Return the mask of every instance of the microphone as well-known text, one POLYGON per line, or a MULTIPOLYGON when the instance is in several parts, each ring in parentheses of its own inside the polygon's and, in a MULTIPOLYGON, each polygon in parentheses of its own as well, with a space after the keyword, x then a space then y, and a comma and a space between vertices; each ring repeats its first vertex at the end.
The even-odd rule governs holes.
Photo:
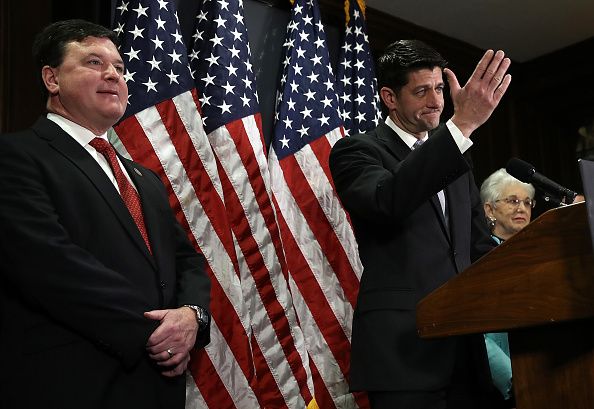
POLYGON ((539 188, 545 193, 544 198, 545 201, 550 201, 559 206, 573 203, 577 193, 560 185, 541 174, 536 171, 533 165, 517 158, 513 158, 508 161, 506 168, 507 172, 511 175, 523 182, 532 184, 539 188))

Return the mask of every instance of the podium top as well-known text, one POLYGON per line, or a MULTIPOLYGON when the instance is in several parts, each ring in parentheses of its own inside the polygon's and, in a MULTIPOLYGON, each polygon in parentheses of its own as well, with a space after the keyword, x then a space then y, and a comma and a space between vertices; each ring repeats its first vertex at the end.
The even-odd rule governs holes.
POLYGON ((464 271, 424 298, 417 306, 417 328, 421 337, 437 337, 475 333, 495 332, 585 318, 594 317, 594 257, 584 202, 547 211, 518 233, 483 257, 464 271))

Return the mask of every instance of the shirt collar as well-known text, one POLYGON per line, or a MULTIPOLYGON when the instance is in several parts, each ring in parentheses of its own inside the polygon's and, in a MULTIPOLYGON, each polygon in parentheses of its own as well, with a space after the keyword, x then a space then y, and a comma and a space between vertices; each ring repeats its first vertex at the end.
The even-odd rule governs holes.
MULTIPOLYGON (((411 134, 405 131, 399 127, 395 123, 388 115, 385 122, 392 130, 394 130, 397 134, 408 147, 412 150, 414 143, 419 139, 411 134)), ((424 142, 428 139, 428 132, 425 132, 424 136, 420 139, 424 142)))
POLYGON ((51 112, 47 114, 47 118, 55 123, 82 146, 84 147, 88 145, 90 141, 97 137, 101 138, 108 141, 107 137, 107 133, 98 136, 94 134, 89 130, 78 124, 60 115, 51 112))

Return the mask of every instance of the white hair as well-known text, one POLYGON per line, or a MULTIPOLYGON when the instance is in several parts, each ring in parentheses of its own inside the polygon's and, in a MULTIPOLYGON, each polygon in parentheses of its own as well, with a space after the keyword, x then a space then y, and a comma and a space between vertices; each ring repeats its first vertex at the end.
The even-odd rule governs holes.
POLYGON ((501 193, 504 187, 511 185, 520 185, 526 189, 530 198, 533 199, 535 194, 535 189, 532 184, 525 183, 512 176, 503 168, 501 168, 490 175, 482 184, 480 190, 480 196, 482 203, 493 203, 497 200, 501 199, 501 193))

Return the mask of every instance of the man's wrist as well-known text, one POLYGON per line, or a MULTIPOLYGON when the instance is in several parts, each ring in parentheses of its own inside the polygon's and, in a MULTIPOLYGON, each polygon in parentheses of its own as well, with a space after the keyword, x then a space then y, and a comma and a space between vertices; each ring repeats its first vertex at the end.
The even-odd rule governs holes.
POLYGON ((196 319, 198 324, 198 332, 202 331, 208 328, 210 321, 210 315, 207 310, 202 307, 195 305, 187 304, 182 305, 191 309, 195 312, 196 319))
POLYGON ((465 153, 474 143, 469 138, 464 136, 462 132, 454 122, 452 119, 451 119, 446 122, 446 125, 453 139, 461 153, 465 153))
POLYGON ((469 138, 474 131, 477 127, 475 125, 463 120, 458 116, 458 118, 455 113, 450 120, 452 124, 456 126, 461 133, 465 138, 469 138))

